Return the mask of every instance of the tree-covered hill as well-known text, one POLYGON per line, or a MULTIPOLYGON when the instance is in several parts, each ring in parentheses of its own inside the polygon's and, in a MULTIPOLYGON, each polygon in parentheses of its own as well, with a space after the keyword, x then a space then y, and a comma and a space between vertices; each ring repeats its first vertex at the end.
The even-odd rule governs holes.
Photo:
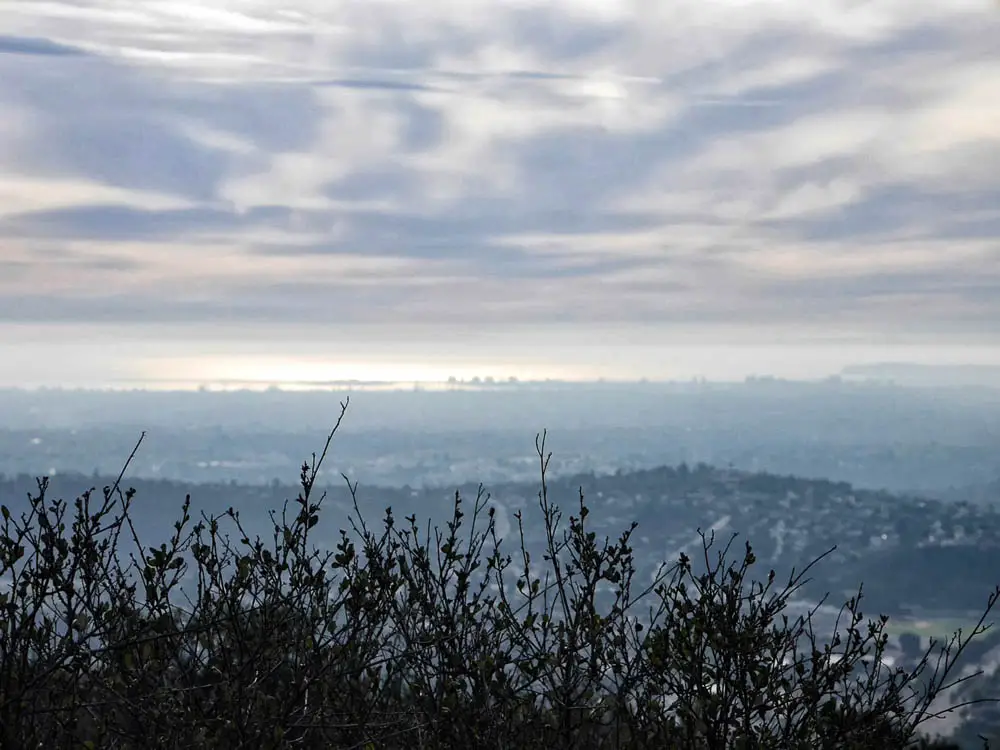
MULTIPOLYGON (((994 726, 990 711, 952 713, 928 722, 929 713, 990 694, 1000 676, 997 638, 982 629, 1000 573, 1000 513, 995 507, 862 491, 843 483, 741 472, 702 465, 547 479, 541 450, 542 483, 439 489, 361 488, 340 481, 323 488, 316 471, 304 466, 300 486, 211 484, 75 475, 1 477, 6 622, 0 632, 0 712, 51 742, 83 737, 87 747, 162 747, 182 716, 188 745, 295 747, 445 747, 518 742, 525 747, 905 747, 916 728, 959 733, 963 743, 994 726), (944 667, 964 677, 980 665, 988 675, 949 688, 925 657, 946 646, 944 667), (652 599, 660 619, 641 627, 632 597, 652 599), (961 626, 966 639, 929 641, 961 626), (75 513, 72 504, 89 486, 98 488, 75 513), (29 695, 35 723, 23 724, 29 695), (670 722, 656 712, 673 705, 670 722), (853 677, 834 664, 854 665, 853 677), (101 694, 93 706, 81 696, 101 694)), ((20 747, 8 730, 5 746, 20 747)))

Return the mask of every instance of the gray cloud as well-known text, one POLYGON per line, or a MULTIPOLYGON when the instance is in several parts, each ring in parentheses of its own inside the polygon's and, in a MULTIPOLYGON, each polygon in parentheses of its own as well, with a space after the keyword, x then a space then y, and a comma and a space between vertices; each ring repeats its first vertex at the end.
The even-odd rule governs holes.
POLYGON ((194 208, 167 210, 149 210, 117 205, 92 205, 20 214, 0 222, 0 230, 9 237, 46 239, 127 240, 177 239, 182 241, 207 231, 221 232, 266 224, 273 226, 288 222, 290 210, 283 206, 257 207, 243 215, 230 210, 198 207, 194 208))
POLYGON ((216 144, 199 142, 191 127, 227 134, 265 152, 308 147, 317 118, 309 90, 254 84, 227 86, 173 80, 153 72, 132 69, 121 62, 90 56, 83 59, 68 58, 10 62, 0 57, 0 76, 18 81, 16 86, 0 86, 0 105, 7 111, 30 113, 35 125, 29 141, 6 158, 10 168, 49 176, 74 175, 125 189, 170 193, 197 201, 212 201, 220 181, 233 172, 232 156, 216 144))
POLYGON ((64 16, 5 11, 15 35, 0 37, 0 104, 12 123, 0 128, 0 187, 18 200, 0 208, 0 322, 271 323, 293 326, 304 318, 388 324, 402 317, 432 325, 462 317, 471 325, 591 322, 764 325, 780 333, 781 325, 839 326, 874 335, 907 325, 935 339, 947 330, 999 341, 1000 266, 982 245, 1000 235, 1000 133, 988 126, 1000 113, 983 82, 1000 72, 990 52, 1000 18, 947 10, 906 13, 901 3, 854 12, 847 3, 823 0, 823 19, 802 8, 761 6, 754 14, 726 13, 712 4, 680 3, 675 25, 654 9, 604 16, 564 2, 473 8, 338 5, 320 11, 300 2, 301 19, 277 18, 265 2, 196 22, 139 9, 126 18, 108 1, 78 19, 79 41, 69 47, 64 16), (64 259, 39 252, 61 244, 75 247, 64 259), (98 279, 115 286, 100 296, 86 291, 98 279), (104 242, 103 256, 75 246, 104 242))
POLYGON ((857 200, 816 216, 794 221, 772 222, 774 226, 794 230, 798 236, 810 240, 855 239, 861 241, 868 237, 895 234, 926 221, 927 217, 936 217, 934 223, 924 228, 922 234, 934 238, 976 239, 1000 237, 1000 188, 965 192, 936 190, 932 187, 897 183, 883 185, 869 191, 857 200))
POLYGON ((397 92, 415 92, 420 91, 429 92, 440 91, 438 87, 405 80, 401 81, 382 78, 367 79, 363 78, 350 79, 344 78, 342 79, 334 79, 314 81, 310 82, 313 86, 320 88, 339 88, 351 90, 397 92))
POLYGON ((610 48, 617 47, 623 37, 628 36, 629 26, 623 21, 611 22, 577 17, 568 21, 564 7, 542 5, 526 8, 515 8, 505 15, 503 26, 504 36, 509 39, 521 40, 538 54, 547 58, 562 61, 585 60, 610 48))
POLYGON ((0 54, 50 56, 81 56, 86 54, 83 49, 55 42, 50 39, 0 35, 0 54))

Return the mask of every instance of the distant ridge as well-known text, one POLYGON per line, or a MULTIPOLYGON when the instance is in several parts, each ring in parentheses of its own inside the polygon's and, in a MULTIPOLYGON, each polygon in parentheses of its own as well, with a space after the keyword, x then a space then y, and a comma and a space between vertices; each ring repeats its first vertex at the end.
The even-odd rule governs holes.
POLYGON ((888 380, 900 385, 919 386, 972 386, 1000 388, 1000 365, 933 365, 902 362, 898 363, 887 362, 846 366, 841 372, 842 376, 848 378, 888 380))

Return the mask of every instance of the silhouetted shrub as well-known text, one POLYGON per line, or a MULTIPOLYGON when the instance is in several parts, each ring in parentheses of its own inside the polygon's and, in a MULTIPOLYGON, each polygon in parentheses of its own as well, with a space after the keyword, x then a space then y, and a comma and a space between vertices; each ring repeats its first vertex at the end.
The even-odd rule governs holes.
POLYGON ((64 501, 49 501, 44 478, 20 518, 4 507, 0 549, 0 577, 10 583, 0 595, 0 729, 3 748, 546 748, 903 748, 915 742, 917 728, 933 714, 932 705, 952 684, 947 675, 971 638, 979 635, 1000 591, 994 592, 974 633, 943 643, 930 670, 933 643, 913 670, 883 664, 886 617, 867 621, 860 610, 861 592, 845 604, 831 641, 817 636, 811 616, 791 618, 783 611, 811 566, 777 587, 773 570, 757 582, 749 573, 757 561, 749 544, 730 562, 733 539, 721 549, 705 534, 697 566, 685 555, 662 565, 645 585, 638 582, 630 542, 635 523, 615 541, 591 533, 583 491, 567 524, 548 494, 544 435, 537 443, 541 480, 536 524, 546 539, 540 561, 524 541, 527 519, 516 513, 519 543, 514 555, 506 554, 486 495, 480 490, 470 512, 456 493, 452 517, 443 529, 419 526, 414 515, 399 524, 390 507, 376 529, 362 518, 353 485, 354 510, 333 551, 320 551, 311 538, 323 504, 313 487, 340 420, 319 457, 302 466, 300 495, 272 517, 274 533, 266 539, 246 534, 238 509, 192 522, 189 496, 168 541, 155 548, 142 545, 132 523, 134 492, 115 485, 77 498, 71 519, 64 501))

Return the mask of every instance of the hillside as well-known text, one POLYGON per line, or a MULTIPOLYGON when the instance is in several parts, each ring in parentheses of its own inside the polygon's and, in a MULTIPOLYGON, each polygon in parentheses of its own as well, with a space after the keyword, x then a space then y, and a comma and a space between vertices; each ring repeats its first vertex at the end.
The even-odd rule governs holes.
MULTIPOLYGON (((549 480, 550 492, 567 508, 574 503, 581 486, 595 514, 595 529, 613 536, 633 520, 639 523, 636 554, 650 569, 697 541, 697 529, 715 529, 720 539, 736 533, 753 544, 761 565, 781 571, 802 565, 836 545, 815 574, 811 594, 830 592, 836 602, 864 581, 869 607, 899 617, 958 619, 964 611, 980 609, 1000 573, 1000 506, 959 501, 952 502, 852 488, 850 484, 683 464, 679 466, 601 476, 586 474, 549 480)), ((251 527, 268 528, 266 513, 295 493, 291 484, 245 485, 234 483, 191 484, 167 480, 129 479, 138 492, 141 527, 154 536, 172 523, 186 493, 191 494, 195 509, 217 512, 231 506, 241 509, 251 527)), ((475 496, 476 485, 444 488, 364 488, 358 492, 364 514, 375 517, 390 505, 399 516, 413 514, 443 522, 457 488, 467 497, 475 496)), ((535 502, 537 483, 495 483, 486 487, 499 513, 501 531, 509 525, 511 514, 535 502)), ((114 478, 64 474, 50 479, 54 494, 70 498, 87 487, 110 485, 114 478)), ((0 476, 0 497, 13 508, 35 487, 34 479, 28 475, 0 476)), ((326 527, 338 528, 337 514, 350 511, 349 495, 343 481, 328 486, 326 527)))
MULTIPOLYGON (((916 659, 931 637, 945 637, 957 628, 972 628, 1000 574, 1000 507, 959 501, 951 502, 854 489, 849 484, 714 468, 703 464, 597 476, 588 474, 554 479, 548 483, 549 497, 571 514, 581 486, 592 511, 591 530, 614 538, 633 521, 639 522, 632 542, 638 571, 651 578, 659 563, 699 551, 698 529, 715 534, 720 550, 735 532, 739 549, 745 539, 753 545, 759 563, 753 577, 764 578, 771 567, 782 577, 835 547, 810 573, 811 581, 802 591, 792 613, 803 614, 829 592, 828 601, 816 612, 817 632, 832 634, 838 608, 864 583, 866 615, 890 614, 890 657, 904 665, 916 659)), ((136 523, 144 544, 160 543, 176 519, 185 494, 191 495, 194 512, 220 513, 230 506, 239 509, 249 532, 269 536, 268 512, 296 494, 291 485, 189 484, 167 480, 136 479, 136 523)), ((390 506, 398 519, 411 514, 444 526, 456 489, 362 488, 357 492, 361 512, 374 521, 390 506)), ((499 483, 486 488, 497 511, 498 534, 514 542, 513 514, 535 504, 539 486, 532 483, 499 483)), ((314 539, 331 546, 351 509, 350 494, 343 482, 327 487, 326 511, 314 539)), ((992 632, 973 644, 964 668, 987 667, 989 683, 972 684, 981 690, 1000 683, 998 640, 992 632)), ((114 478, 66 474, 52 477, 50 497, 72 498, 88 487, 112 484, 114 478)), ((31 476, 0 477, 0 500, 15 512, 36 484, 31 476)), ((544 547, 543 529, 529 525, 525 530, 526 547, 535 551, 544 547)), ((469 484, 458 489, 470 502, 478 488, 469 484)), ((949 732, 957 728, 955 717, 936 728, 949 732)))

